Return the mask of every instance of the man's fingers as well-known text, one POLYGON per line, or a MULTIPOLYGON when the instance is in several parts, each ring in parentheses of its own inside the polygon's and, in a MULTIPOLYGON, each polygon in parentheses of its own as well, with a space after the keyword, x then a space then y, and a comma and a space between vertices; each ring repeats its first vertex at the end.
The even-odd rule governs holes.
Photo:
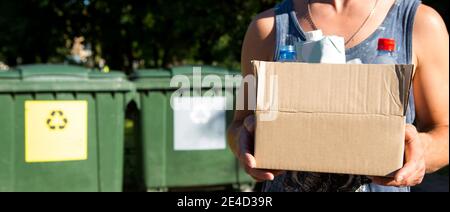
POLYGON ((251 153, 246 153, 244 156, 244 164, 247 168, 248 167, 252 169, 255 169, 256 167, 256 160, 253 155, 249 154, 251 153))
POLYGON ((373 177, 372 180, 373 183, 380 185, 387 186, 391 186, 400 187, 403 185, 394 180, 394 178, 377 177, 373 177))
MULTIPOLYGON (((395 178, 375 177, 371 177, 370 179, 376 184, 387 186, 403 187, 410 186, 415 186, 422 183, 424 174, 424 168, 417 168, 419 169, 411 168, 407 168, 412 166, 406 166, 404 167, 413 171, 405 175, 402 175, 399 170, 395 178), (403 179, 399 178, 400 175, 405 176, 403 179)), ((406 174, 407 170, 404 170, 405 172, 406 174)))
POLYGON ((256 120, 254 115, 251 115, 247 117, 244 121, 244 126, 248 132, 253 133, 254 133, 256 126, 256 120))
POLYGON ((272 181, 275 177, 285 172, 281 171, 266 170, 256 169, 256 160, 253 154, 254 145, 253 138, 253 134, 255 130, 256 124, 255 116, 251 115, 246 118, 243 123, 244 128, 241 129, 239 140, 240 147, 241 153, 240 160, 242 164, 245 168, 246 172, 256 180, 259 182, 268 181, 272 181))
POLYGON ((406 160, 409 161, 415 160, 419 160, 423 157, 423 153, 420 150, 424 149, 423 148, 421 141, 420 143, 420 138, 419 134, 416 129, 413 125, 407 125, 406 127, 405 140, 405 146, 406 160))
POLYGON ((286 171, 275 170, 271 170, 268 172, 270 172, 276 177, 282 175, 286 173, 286 171))
POLYGON ((243 157, 246 153, 253 153, 254 145, 254 143, 251 136, 247 131, 246 129, 242 128, 241 127, 241 131, 239 135, 239 145, 240 153, 243 157))
POLYGON ((265 181, 269 181, 274 180, 275 177, 283 173, 283 171, 276 171, 266 170, 256 169, 256 160, 252 154, 248 153, 245 153, 241 158, 241 162, 244 166, 247 173, 259 182, 265 181))
POLYGON ((408 124, 407 126, 406 124, 405 139, 405 140, 407 144, 416 140, 419 136, 419 134, 415 126, 413 125, 408 124))
POLYGON ((425 172, 425 164, 423 158, 424 157, 423 148, 417 129, 412 125, 407 125, 405 133, 405 160, 406 162, 402 169, 397 172, 394 178, 373 177, 372 181, 376 184, 387 186, 403 187, 408 186, 414 186, 421 183, 423 179, 425 172))
POLYGON ((275 176, 273 173, 262 170, 256 169, 251 169, 251 168, 247 170, 248 174, 249 174, 256 180, 260 182, 265 181, 270 181, 274 180, 275 176))
POLYGON ((406 184, 408 186, 415 186, 421 184, 423 180, 423 173, 422 173, 419 171, 417 171, 417 172, 410 177, 411 178, 405 179, 407 180, 403 183, 406 184))
POLYGON ((405 166, 396 173, 395 178, 394 180, 398 183, 403 183, 414 174, 417 172, 419 167, 418 166, 415 162, 409 162, 411 163, 406 163, 405 166))
POLYGON ((423 144, 424 143, 420 142, 420 138, 419 134, 416 129, 413 125, 407 125, 406 129, 405 138, 405 158, 407 162, 410 161, 417 161, 422 159, 424 155, 423 150, 423 144))
POLYGON ((404 180, 404 184, 408 185, 409 186, 415 186, 422 183, 423 180, 425 175, 426 170, 425 165, 426 164, 417 164, 415 170, 415 172, 413 173, 408 177, 404 180))
POLYGON ((417 181, 420 177, 424 175, 425 171, 425 165, 423 161, 424 154, 422 150, 423 148, 421 145, 419 134, 416 128, 412 125, 406 125, 405 142, 405 158, 406 162, 403 168, 398 171, 395 177, 395 180, 397 183, 410 185, 417 181))

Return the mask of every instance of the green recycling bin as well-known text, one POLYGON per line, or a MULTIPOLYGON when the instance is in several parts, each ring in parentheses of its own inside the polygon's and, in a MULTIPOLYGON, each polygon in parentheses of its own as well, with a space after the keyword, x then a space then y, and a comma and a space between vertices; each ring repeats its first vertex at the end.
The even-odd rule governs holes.
POLYGON ((172 189, 199 187, 232 186, 236 189, 250 188, 253 182, 241 169, 238 162, 227 145, 226 138, 226 129, 232 118, 234 112, 225 106, 233 103, 236 84, 225 85, 225 79, 228 73, 226 69, 211 67, 201 67, 201 76, 193 73, 193 66, 183 66, 167 70, 144 70, 136 71, 132 76, 139 96, 140 120, 139 128, 142 145, 143 170, 145 184, 148 191, 164 191, 172 189), (198 86, 193 85, 196 81, 198 86))
POLYGON ((0 72, 0 191, 24 191, 55 192, 59 191, 116 192, 122 192, 124 124, 124 109, 134 92, 134 85, 127 80, 124 74, 117 72, 105 73, 97 72, 75 66, 57 65, 30 65, 19 67, 12 71, 0 72))

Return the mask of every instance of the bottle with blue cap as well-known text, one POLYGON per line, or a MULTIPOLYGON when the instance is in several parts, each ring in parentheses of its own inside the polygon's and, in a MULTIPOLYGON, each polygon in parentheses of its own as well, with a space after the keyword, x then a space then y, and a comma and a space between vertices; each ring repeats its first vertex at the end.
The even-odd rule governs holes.
POLYGON ((295 48, 295 44, 296 40, 295 36, 289 35, 288 34, 285 40, 285 45, 281 46, 280 48, 280 52, 279 61, 282 62, 296 62, 297 60, 297 53, 295 48))

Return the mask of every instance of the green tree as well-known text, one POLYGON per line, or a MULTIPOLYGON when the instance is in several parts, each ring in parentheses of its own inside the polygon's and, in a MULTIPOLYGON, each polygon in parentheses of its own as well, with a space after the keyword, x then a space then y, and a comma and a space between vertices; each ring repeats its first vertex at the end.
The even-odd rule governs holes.
MULTIPOLYGON (((184 64, 211 64, 239 68, 242 41, 247 27, 251 20, 257 13, 273 7, 279 0, 192 0, 188 1, 178 0, 167 1, 159 0, 142 1, 136 0, 16 0, 0 0, 0 61, 4 61, 8 64, 13 66, 19 63, 51 63, 63 62, 69 53, 73 38, 77 36, 85 36, 87 44, 91 46, 95 59, 104 58, 112 69, 131 71, 133 67, 133 62, 138 61, 141 67, 167 67, 184 64)), ((436 8, 445 18, 448 24, 448 1, 424 0, 424 2, 436 8)))

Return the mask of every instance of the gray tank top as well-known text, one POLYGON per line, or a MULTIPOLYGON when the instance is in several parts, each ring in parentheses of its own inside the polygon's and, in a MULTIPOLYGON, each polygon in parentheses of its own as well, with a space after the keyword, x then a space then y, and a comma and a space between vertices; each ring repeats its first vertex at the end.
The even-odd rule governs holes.
MULTIPOLYGON (((420 4, 420 0, 397 0, 391 8, 381 25, 366 39, 356 46, 346 50, 347 60, 352 60, 358 58, 364 63, 369 63, 377 56, 377 44, 379 38, 392 38, 396 40, 397 47, 395 55, 396 61, 400 64, 412 64, 412 39, 414 19, 417 9, 420 4)), ((263 190, 268 192, 272 191, 277 192, 283 191, 294 192, 311 192, 329 191, 333 192, 346 191, 394 191, 402 192, 409 191, 409 188, 403 188, 387 187, 370 184, 370 182, 365 176, 356 176, 328 174, 297 172, 287 172, 286 174, 278 177, 272 182, 268 182, 264 183, 263 190)), ((293 5, 293 0, 285 0, 275 7, 276 31, 276 35, 275 62, 279 57, 279 47, 285 44, 285 38, 289 35, 295 36, 298 39, 305 40, 304 32, 298 21, 293 5)), ((411 96, 407 113, 407 123, 412 124, 415 119, 415 108, 413 92, 411 92, 411 96)))

